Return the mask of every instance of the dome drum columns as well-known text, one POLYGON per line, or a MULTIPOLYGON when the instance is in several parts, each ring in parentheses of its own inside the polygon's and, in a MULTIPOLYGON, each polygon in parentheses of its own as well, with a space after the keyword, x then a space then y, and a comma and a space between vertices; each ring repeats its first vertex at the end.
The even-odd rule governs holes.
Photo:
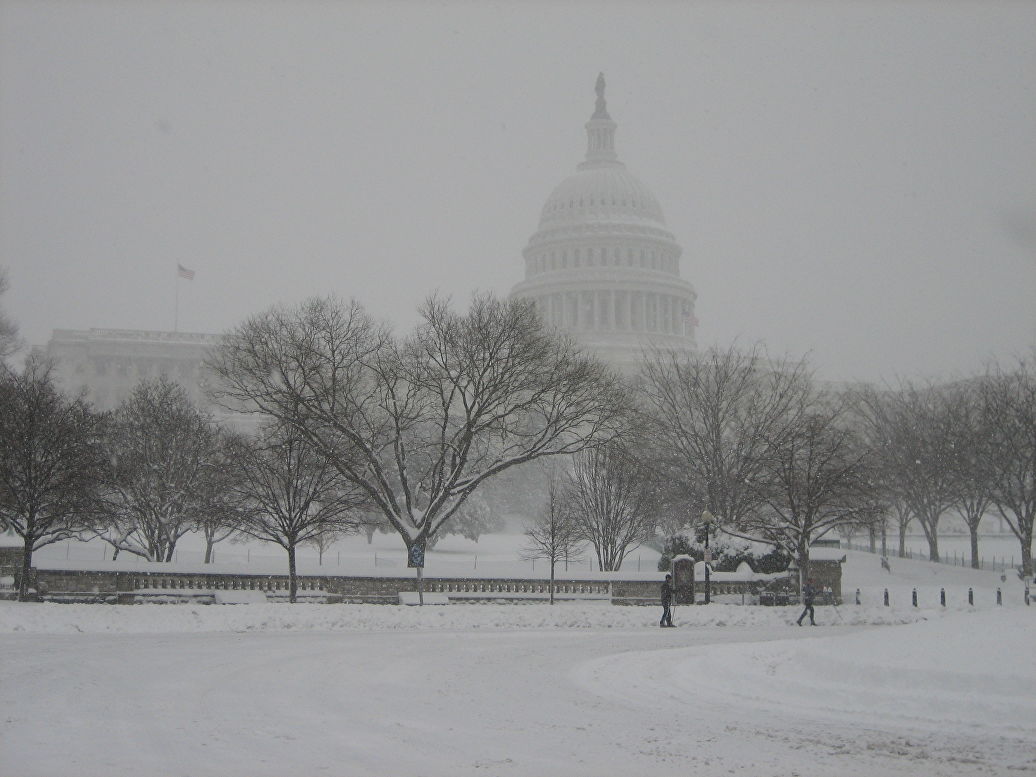
POLYGON ((537 308, 545 323, 561 330, 577 332, 623 332, 641 335, 657 333, 693 338, 693 298, 657 292, 616 289, 607 289, 558 292, 535 297, 537 308))

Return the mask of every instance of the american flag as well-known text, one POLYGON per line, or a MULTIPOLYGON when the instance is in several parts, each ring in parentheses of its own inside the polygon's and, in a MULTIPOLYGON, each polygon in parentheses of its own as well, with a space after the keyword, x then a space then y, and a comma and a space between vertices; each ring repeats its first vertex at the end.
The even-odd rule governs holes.
POLYGON ((177 271, 178 277, 184 278, 188 280, 193 280, 195 273, 195 271, 188 269, 177 263, 177 271))

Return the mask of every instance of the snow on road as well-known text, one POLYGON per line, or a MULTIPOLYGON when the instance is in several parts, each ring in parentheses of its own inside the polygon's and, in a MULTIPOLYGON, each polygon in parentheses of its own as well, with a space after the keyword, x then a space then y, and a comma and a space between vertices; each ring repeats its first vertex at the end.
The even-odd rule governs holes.
POLYGON ((1036 663, 1032 659, 1034 612, 1024 607, 973 611, 884 613, 882 608, 839 608, 858 623, 812 629, 789 626, 792 610, 725 606, 682 608, 681 629, 658 630, 655 609, 600 606, 454 606, 424 609, 373 606, 87 607, 0 603, 0 701, 4 723, 0 739, 0 776, 13 777, 335 775, 514 775, 518 777, 679 775, 987 775, 1036 773, 1036 663), (866 625, 868 611, 878 618, 907 625, 866 625))

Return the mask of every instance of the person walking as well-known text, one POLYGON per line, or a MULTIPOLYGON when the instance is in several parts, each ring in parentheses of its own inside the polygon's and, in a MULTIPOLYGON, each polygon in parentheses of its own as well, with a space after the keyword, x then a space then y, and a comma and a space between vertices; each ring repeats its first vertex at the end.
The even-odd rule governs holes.
POLYGON ((659 626, 661 627, 673 627, 671 608, 673 594, 672 579, 672 574, 667 574, 661 588, 661 600, 663 611, 659 626))
POLYGON ((797 625, 802 626, 802 620, 808 613, 810 621, 810 625, 815 626, 814 609, 815 592, 814 581, 810 577, 803 587, 802 593, 804 608, 802 613, 797 620, 797 625))

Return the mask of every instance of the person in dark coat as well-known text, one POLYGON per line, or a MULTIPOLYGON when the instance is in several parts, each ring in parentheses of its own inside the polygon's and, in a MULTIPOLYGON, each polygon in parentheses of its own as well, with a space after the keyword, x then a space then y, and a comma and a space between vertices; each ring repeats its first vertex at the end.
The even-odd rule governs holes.
POLYGON ((815 590, 813 579, 809 579, 803 587, 802 593, 804 608, 802 613, 797 620, 797 624, 801 627, 803 619, 808 613, 811 625, 815 626, 814 610, 815 590))
POLYGON ((672 621, 671 608, 673 594, 672 579, 672 575, 667 574, 661 588, 661 600, 663 611, 659 626, 662 627, 673 627, 674 625, 672 621))

